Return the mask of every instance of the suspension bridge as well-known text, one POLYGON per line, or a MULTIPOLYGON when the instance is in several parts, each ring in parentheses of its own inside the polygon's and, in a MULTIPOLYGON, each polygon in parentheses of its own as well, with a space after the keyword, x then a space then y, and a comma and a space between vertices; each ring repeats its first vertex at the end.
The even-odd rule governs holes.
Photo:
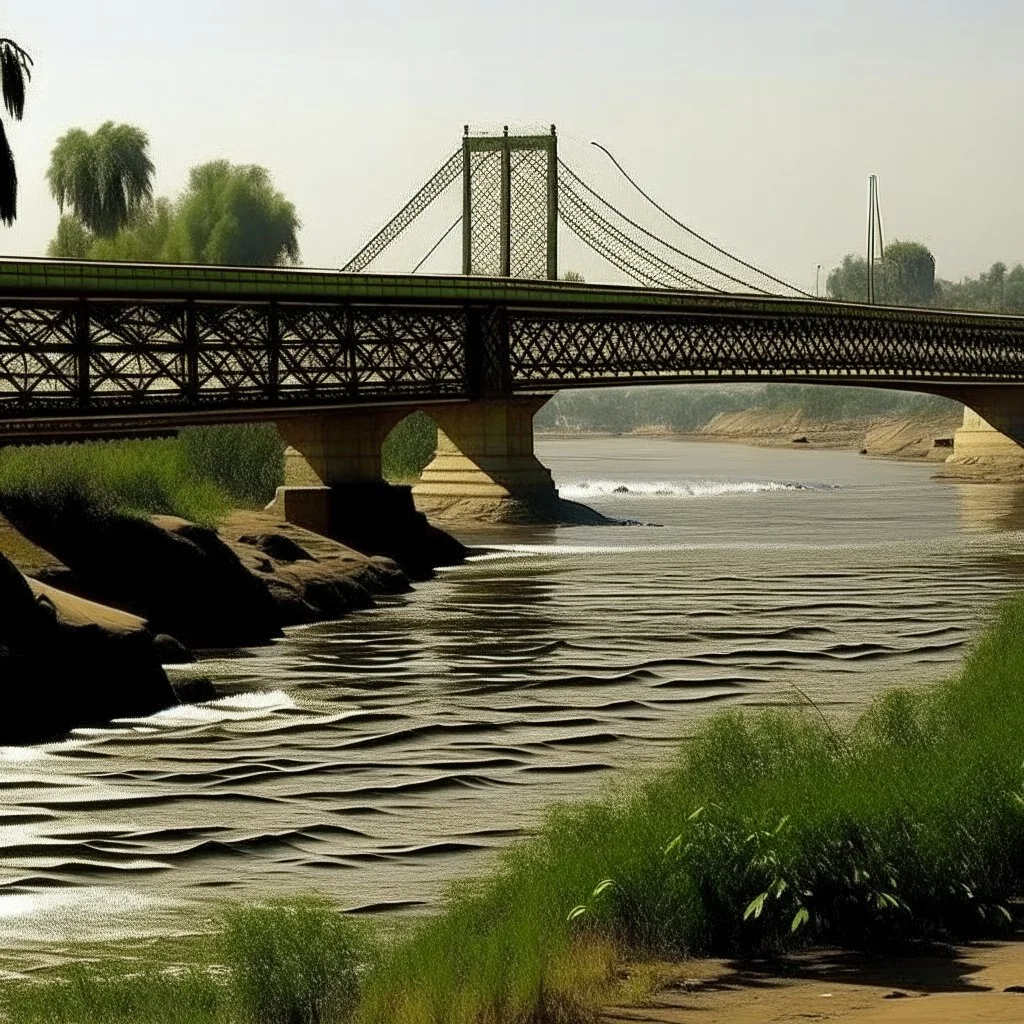
POLYGON ((197 423, 273 420, 304 458, 306 484, 327 488, 380 479, 380 445, 389 430, 413 408, 427 408, 442 430, 438 453, 417 489, 421 495, 508 495, 553 491, 549 475, 533 456, 532 415, 548 396, 562 388, 715 381, 820 382, 909 388, 957 397, 981 416, 962 442, 992 446, 993 427, 1012 438, 1024 438, 1018 388, 1024 377, 1024 318, 824 302, 677 220, 608 155, 638 197, 644 212, 623 210, 560 158, 554 128, 548 135, 463 136, 461 146, 339 272, 26 260, 0 260, 0 443, 151 434, 197 423), (434 204, 461 185, 461 211, 411 270, 416 271, 461 227, 461 274, 373 274, 372 268, 434 204), (632 284, 604 285, 558 280, 559 231, 568 233, 632 284))

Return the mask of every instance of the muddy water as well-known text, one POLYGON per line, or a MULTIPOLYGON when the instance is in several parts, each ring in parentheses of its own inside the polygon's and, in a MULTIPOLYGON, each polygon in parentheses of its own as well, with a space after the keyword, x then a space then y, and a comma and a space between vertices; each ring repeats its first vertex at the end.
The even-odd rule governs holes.
POLYGON ((846 715, 884 686, 936 678, 954 667, 995 601, 1021 586, 1024 569, 1024 514, 1018 489, 934 482, 931 467, 870 461, 844 453, 774 450, 656 440, 543 440, 538 447, 566 495, 611 515, 661 525, 527 530, 473 535, 487 553, 404 596, 335 624, 297 630, 276 645, 212 662, 221 700, 81 734, 62 744, 0 752, 0 938, 7 949, 59 949, 65 941, 188 931, 214 900, 318 889, 348 907, 371 911, 428 906, 448 879, 482 868, 494 850, 537 823, 543 805, 592 793, 620 772, 662 762, 702 717, 728 704, 767 705, 809 697, 846 715))

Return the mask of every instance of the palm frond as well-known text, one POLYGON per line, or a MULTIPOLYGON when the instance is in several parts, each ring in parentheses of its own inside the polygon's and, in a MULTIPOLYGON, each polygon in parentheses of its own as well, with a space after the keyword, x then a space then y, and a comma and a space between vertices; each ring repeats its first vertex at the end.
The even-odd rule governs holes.
POLYGON ((32 58, 23 49, 11 40, 5 38, 0 40, 0 89, 6 109, 17 120, 21 120, 24 113, 26 90, 26 82, 31 79, 32 58))
POLYGON ((6 134, 2 121, 0 121, 0 220, 9 227, 17 217, 17 176, 14 158, 6 134))

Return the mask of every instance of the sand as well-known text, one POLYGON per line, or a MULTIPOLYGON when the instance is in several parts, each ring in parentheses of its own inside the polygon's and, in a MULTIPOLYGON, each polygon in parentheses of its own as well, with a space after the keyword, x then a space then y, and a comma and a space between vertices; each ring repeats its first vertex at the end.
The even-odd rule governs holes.
POLYGON ((698 1020, 707 1024, 766 1024, 778 1022, 840 1021, 844 1024, 963 1024, 970 1022, 1024 1023, 1024 940, 939 949, 917 956, 869 956, 839 952, 814 952, 776 962, 759 963, 704 960, 664 969, 676 978, 656 999, 657 1005, 645 1008, 610 1008, 601 1018, 603 1024, 628 1021, 650 1024, 681 1024, 698 1020))

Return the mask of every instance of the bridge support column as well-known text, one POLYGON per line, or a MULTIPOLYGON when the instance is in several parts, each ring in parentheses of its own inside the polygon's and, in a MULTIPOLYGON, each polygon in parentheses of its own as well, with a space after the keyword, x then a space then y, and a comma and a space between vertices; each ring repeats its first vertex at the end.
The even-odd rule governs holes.
POLYGON ((288 522, 334 538, 367 555, 384 555, 395 559, 412 578, 426 578, 436 566, 458 563, 466 555, 463 546, 449 535, 432 527, 414 505, 410 487, 386 484, 381 475, 381 448, 391 430, 410 411, 406 407, 313 413, 277 421, 278 429, 290 446, 285 454, 285 486, 279 488, 268 510, 288 522))
POLYGON ((965 406, 963 424, 955 433, 953 454, 947 462, 950 467, 971 467, 1010 470, 1024 468, 1024 386, 992 386, 968 389, 962 396, 965 406))
POLYGON ((433 516, 501 521, 556 518, 560 503, 550 471, 539 462, 534 452, 533 418, 549 396, 531 396, 518 398, 482 400, 458 405, 432 407, 429 412, 439 427, 437 453, 412 490, 418 508, 433 516))

